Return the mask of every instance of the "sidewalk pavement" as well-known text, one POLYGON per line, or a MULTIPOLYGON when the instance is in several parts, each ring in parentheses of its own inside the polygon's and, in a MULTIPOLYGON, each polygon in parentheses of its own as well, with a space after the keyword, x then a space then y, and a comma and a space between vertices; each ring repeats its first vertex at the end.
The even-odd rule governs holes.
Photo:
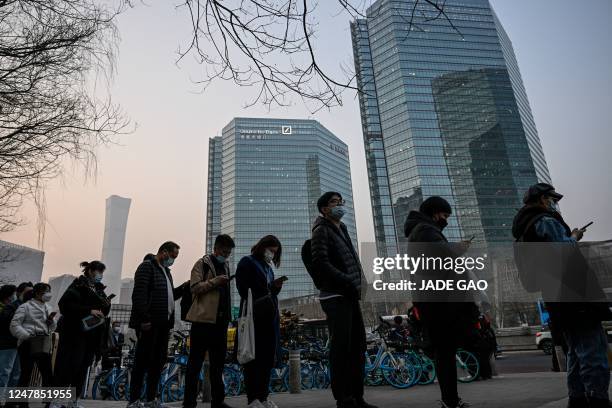
MULTIPOLYGON (((473 408, 565 408, 567 403, 564 373, 543 372, 539 373, 506 374, 487 381, 482 381, 466 384, 459 384, 459 393, 464 400, 471 403, 473 408)), ((404 390, 395 389, 389 386, 377 387, 366 387, 365 400, 382 408, 439 408, 439 389, 436 383, 428 386, 417 386, 404 390)), ((281 408, 336 408, 330 389, 304 391, 299 394, 280 393, 271 395, 271 399, 281 408)), ((127 403, 119 401, 101 401, 83 400, 82 405, 86 408, 124 408, 127 403)), ((247 405, 245 395, 238 397, 227 398, 226 402, 235 408, 243 408, 247 405)), ((209 408, 210 404, 200 403, 197 408, 209 408)), ((165 404, 171 407, 181 407, 182 403, 165 404)))

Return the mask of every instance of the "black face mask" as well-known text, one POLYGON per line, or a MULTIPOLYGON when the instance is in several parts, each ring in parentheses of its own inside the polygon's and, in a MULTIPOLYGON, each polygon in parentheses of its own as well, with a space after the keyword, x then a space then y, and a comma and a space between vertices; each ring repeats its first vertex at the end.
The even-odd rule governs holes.
POLYGON ((443 218, 439 218, 436 222, 437 225, 439 226, 440 230, 443 230, 448 224, 447 220, 443 218))

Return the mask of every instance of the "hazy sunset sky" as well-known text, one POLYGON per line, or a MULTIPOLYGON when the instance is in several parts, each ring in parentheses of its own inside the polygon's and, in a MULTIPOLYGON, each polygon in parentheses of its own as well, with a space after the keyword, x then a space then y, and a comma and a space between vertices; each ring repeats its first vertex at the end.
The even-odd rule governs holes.
MULTIPOLYGON (((86 180, 82 171, 69 165, 64 178, 50 183, 46 191, 48 224, 43 248, 46 252, 43 279, 65 273, 79 274, 79 261, 100 259, 104 226, 105 199, 113 194, 132 198, 125 250, 123 277, 130 277, 145 254, 154 251, 164 240, 175 240, 183 247, 173 269, 177 283, 187 279, 191 266, 204 251, 206 181, 208 138, 217 135, 234 116, 312 118, 319 121, 349 145, 359 241, 373 241, 373 231, 358 102, 353 92, 345 92, 344 106, 312 115, 297 98, 290 108, 267 108, 260 105, 244 109, 256 89, 241 88, 230 82, 216 82, 203 93, 191 82, 201 68, 188 60, 176 66, 177 50, 187 39, 189 29, 187 16, 169 0, 139 4, 118 18, 121 38, 116 77, 112 87, 112 96, 138 125, 134 133, 120 138, 119 144, 99 150, 99 171, 95 180, 86 180)), ((612 223, 608 213, 612 205, 611 163, 612 159, 612 2, 608 0, 493 0, 492 4, 512 41, 555 187, 566 196, 560 205, 566 219, 573 228, 594 220, 585 238, 594 240, 612 239, 612 223)), ((319 59, 335 74, 342 75, 338 64, 353 65, 348 17, 331 17, 338 9, 337 2, 321 1, 319 32, 315 44, 319 59)), ((28 223, 12 232, 0 235, 0 239, 38 248, 36 214, 30 204, 23 210, 28 223)))

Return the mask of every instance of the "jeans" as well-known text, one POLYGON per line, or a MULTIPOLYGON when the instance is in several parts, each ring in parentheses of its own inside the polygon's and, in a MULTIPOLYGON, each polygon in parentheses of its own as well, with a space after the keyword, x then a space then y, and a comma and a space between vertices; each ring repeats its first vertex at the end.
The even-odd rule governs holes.
POLYGON ((184 407, 191 408, 197 406, 197 399, 199 374, 202 366, 206 351, 208 351, 210 365, 209 367, 212 403, 212 406, 221 405, 225 397, 225 388, 223 380, 223 372, 226 355, 227 345, 227 322, 217 324, 203 323, 193 323, 191 327, 191 346, 187 366, 185 378, 184 407))
POLYGON ((573 327, 564 328, 564 336, 568 346, 567 361, 567 380, 569 396, 573 398, 580 398, 586 396, 590 398, 607 400, 610 380, 610 374, 607 356, 608 345, 607 338, 600 322, 573 327))
POLYGON ((20 367, 17 349, 8 349, 0 350, 0 388, 5 387, 13 387, 17 386, 19 378, 20 372, 20 367))
POLYGON ((154 325, 147 331, 137 330, 138 337, 132 371, 130 386, 130 403, 136 402, 140 399, 145 373, 147 374, 146 401, 154 401, 157 395, 160 376, 167 359, 170 325, 170 321, 166 324, 154 325))
POLYGON ((320 301, 326 316, 330 334, 330 368, 332 393, 337 403, 343 403, 353 400, 362 400, 364 392, 365 353, 366 347, 365 329, 359 304, 357 300, 352 300, 341 296, 320 301))

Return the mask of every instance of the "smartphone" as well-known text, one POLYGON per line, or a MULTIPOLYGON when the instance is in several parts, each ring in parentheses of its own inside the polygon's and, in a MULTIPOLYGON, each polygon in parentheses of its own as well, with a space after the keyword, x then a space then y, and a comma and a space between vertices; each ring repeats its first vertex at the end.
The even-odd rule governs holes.
POLYGON ((111 300, 117 296, 114 294, 110 294, 107 298, 107 300, 111 300))
POLYGON ((476 235, 472 235, 472 237, 468 240, 471 242, 475 239, 476 235))
POLYGON ((277 280, 283 282, 287 281, 289 278, 285 275, 282 276, 276 279, 277 280))
POLYGON ((591 225, 595 222, 592 221, 590 222, 581 228, 581 230, 585 230, 591 225))

